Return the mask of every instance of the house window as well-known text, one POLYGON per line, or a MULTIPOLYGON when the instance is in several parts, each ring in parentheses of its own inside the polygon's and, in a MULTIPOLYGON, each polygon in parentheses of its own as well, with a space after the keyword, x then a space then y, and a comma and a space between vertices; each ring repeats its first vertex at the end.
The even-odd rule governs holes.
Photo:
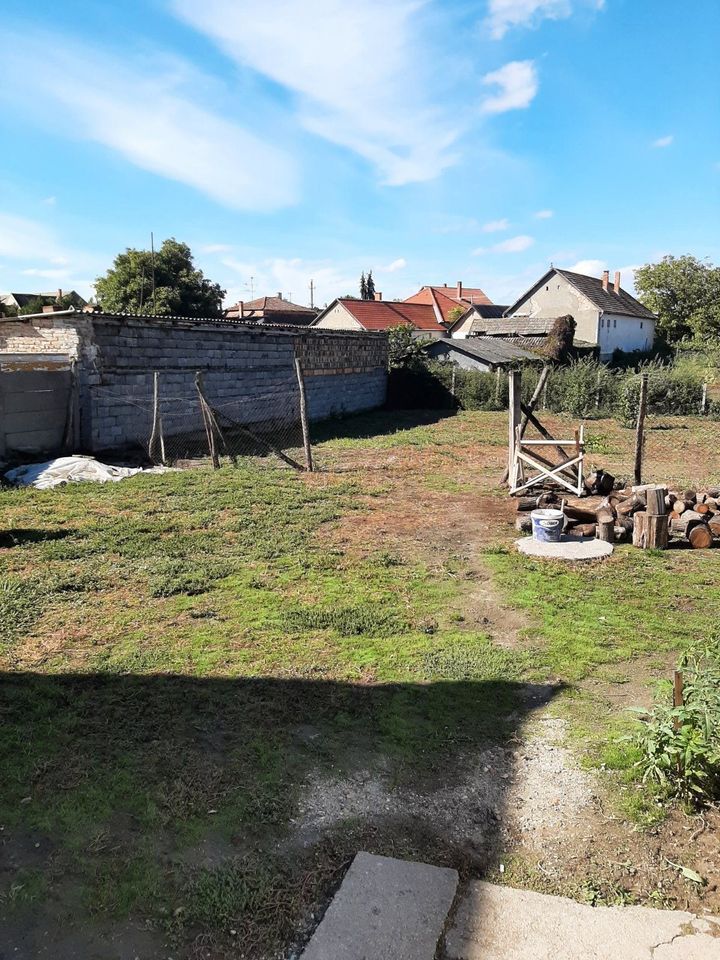
POLYGON ((617 318, 613 318, 613 328, 616 328, 617 326, 617 318))
POLYGON ((601 317, 600 328, 604 327, 604 317, 601 317))
POLYGON ((640 321, 640 329, 643 329, 643 321, 640 321))
POLYGON ((549 290, 549 285, 546 285, 546 292, 550 291, 549 290))

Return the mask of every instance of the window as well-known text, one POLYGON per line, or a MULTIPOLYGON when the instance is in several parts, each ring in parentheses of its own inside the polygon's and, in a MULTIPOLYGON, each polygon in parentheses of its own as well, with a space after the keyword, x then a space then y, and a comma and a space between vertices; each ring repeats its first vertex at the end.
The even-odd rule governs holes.
POLYGON ((617 326, 617 318, 613 318, 613 328, 616 328, 617 326))
POLYGON ((643 321, 640 321, 640 329, 643 329, 643 321))
POLYGON ((601 328, 604 327, 604 317, 601 317, 600 326, 601 328))

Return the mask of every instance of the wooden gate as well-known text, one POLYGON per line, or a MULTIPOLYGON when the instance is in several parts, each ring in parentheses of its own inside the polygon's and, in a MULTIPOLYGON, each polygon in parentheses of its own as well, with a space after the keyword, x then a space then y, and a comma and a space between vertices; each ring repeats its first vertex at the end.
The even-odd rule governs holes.
POLYGON ((70 358, 63 356, 0 356, 0 457, 6 459, 27 457, 54 456, 73 443, 76 418, 74 414, 73 377, 70 358))

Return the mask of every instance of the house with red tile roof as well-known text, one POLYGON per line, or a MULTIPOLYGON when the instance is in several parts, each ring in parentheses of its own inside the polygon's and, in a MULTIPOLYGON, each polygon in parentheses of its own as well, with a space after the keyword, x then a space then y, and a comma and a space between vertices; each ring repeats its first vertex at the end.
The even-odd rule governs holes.
POLYGON ((405 303, 418 303, 432 306, 438 316, 441 316, 444 322, 451 322, 457 318, 457 308, 461 307, 464 311, 471 305, 488 305, 493 304, 481 288, 466 287, 459 280, 454 287, 446 285, 425 285, 416 293, 406 299, 405 303))
POLYGON ((239 320, 246 323, 297 325, 309 326, 318 314, 317 309, 295 304, 278 292, 276 296, 264 296, 251 301, 241 301, 224 311, 224 319, 239 320))
POLYGON ((340 298, 335 300, 321 312, 312 326, 329 329, 344 329, 374 331, 386 331, 395 327, 409 324, 414 328, 415 336, 437 338, 447 336, 447 329, 442 314, 431 304, 402 301, 364 300, 352 298, 340 298))

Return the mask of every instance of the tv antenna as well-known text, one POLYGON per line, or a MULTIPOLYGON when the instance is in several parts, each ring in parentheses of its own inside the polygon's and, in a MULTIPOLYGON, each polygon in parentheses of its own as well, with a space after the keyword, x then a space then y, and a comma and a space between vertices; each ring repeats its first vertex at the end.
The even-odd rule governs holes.
POLYGON ((255 289, 255 280, 254 276, 250 276, 249 280, 247 282, 244 286, 244 289, 249 291, 251 296, 251 300, 255 299, 254 295, 255 289))

